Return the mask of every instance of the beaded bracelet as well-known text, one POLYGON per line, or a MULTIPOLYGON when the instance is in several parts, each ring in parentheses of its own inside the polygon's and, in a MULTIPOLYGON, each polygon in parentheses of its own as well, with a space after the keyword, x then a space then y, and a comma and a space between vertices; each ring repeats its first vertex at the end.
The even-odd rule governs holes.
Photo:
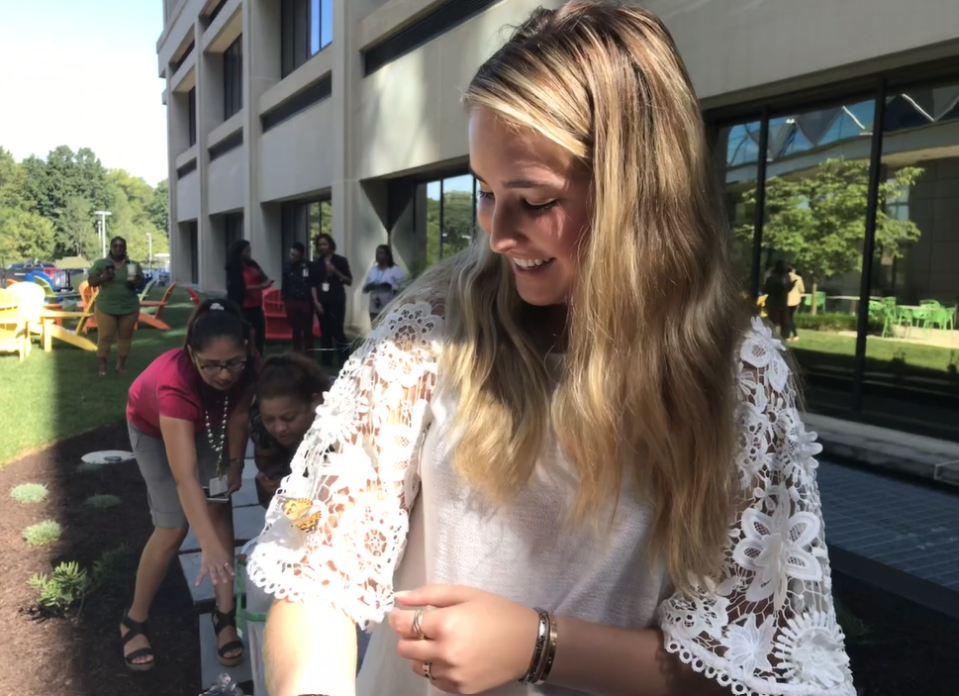
POLYGON ((539 621, 537 636, 533 652, 528 670, 524 677, 520 679, 520 683, 524 685, 533 684, 539 675, 544 662, 544 658, 548 652, 546 643, 549 637, 550 631, 550 615, 546 610, 538 608, 534 608, 538 615, 539 621))

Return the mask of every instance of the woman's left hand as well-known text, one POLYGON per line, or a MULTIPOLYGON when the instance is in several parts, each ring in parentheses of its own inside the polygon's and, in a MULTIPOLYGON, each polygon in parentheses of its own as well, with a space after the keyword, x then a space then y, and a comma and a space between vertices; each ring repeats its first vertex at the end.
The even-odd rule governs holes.
POLYGON ((477 694, 522 678, 526 674, 534 651, 538 627, 538 615, 534 610, 515 603, 503 597, 465 586, 429 585, 407 593, 396 594, 397 606, 389 616, 390 625, 400 636, 398 651, 401 657, 409 660, 414 673, 424 676, 424 663, 429 663, 434 685, 445 692, 459 694, 477 694), (425 639, 419 639, 412 627, 416 610, 407 607, 436 607, 423 613, 420 624, 425 639))

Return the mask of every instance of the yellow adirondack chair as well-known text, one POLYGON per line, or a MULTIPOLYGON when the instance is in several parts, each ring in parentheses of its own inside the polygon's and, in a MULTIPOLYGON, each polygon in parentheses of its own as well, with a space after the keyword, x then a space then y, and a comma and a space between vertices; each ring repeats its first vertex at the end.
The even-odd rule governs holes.
POLYGON ((26 321, 28 334, 27 343, 27 350, 28 356, 32 345, 32 335, 40 336, 42 346, 45 327, 45 323, 42 316, 46 299, 46 295, 42 287, 37 284, 29 282, 19 282, 11 285, 5 290, 16 298, 19 303, 18 314, 26 321))
POLYGON ((92 297, 84 303, 82 311, 58 311, 43 309, 41 315, 44 324, 43 339, 44 351, 49 353, 52 349, 52 339, 57 339, 86 351, 95 352, 96 344, 84 336, 86 324, 92 320, 95 302, 95 297, 92 297), (67 329, 61 325, 63 319, 77 319, 77 325, 72 329, 67 329))
POLYGON ((19 313, 19 299, 4 289, 0 289, 0 352, 13 352, 18 354, 21 363, 26 357, 29 343, 29 334, 26 320, 19 313))

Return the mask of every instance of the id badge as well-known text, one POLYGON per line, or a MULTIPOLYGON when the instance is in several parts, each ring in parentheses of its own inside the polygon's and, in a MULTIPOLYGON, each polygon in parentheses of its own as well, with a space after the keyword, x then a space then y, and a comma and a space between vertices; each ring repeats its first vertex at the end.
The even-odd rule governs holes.
POLYGON ((302 277, 304 278, 308 278, 309 274, 309 269, 305 266, 302 270, 302 277))
POLYGON ((228 475, 220 475, 222 476, 215 477, 210 480, 209 487, 209 495, 212 497, 220 496, 226 493, 228 489, 228 475))
POLYGON ((321 289, 323 293, 329 292, 330 288, 330 284, 327 282, 325 282, 321 284, 321 289))

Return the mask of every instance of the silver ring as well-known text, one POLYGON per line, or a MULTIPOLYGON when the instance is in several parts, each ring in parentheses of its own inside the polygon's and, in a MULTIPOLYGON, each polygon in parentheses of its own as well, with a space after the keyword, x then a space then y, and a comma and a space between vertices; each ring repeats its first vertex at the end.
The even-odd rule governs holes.
POLYGON ((431 673, 431 662, 424 662, 423 667, 423 676, 428 679, 432 683, 434 680, 433 676, 431 673))
MULTIPOLYGON (((422 640, 427 639, 422 628, 422 618, 425 612, 421 608, 414 613, 414 616, 412 622, 412 629, 418 640, 422 640)), ((426 672, 428 668, 424 667, 424 672, 426 672)))

